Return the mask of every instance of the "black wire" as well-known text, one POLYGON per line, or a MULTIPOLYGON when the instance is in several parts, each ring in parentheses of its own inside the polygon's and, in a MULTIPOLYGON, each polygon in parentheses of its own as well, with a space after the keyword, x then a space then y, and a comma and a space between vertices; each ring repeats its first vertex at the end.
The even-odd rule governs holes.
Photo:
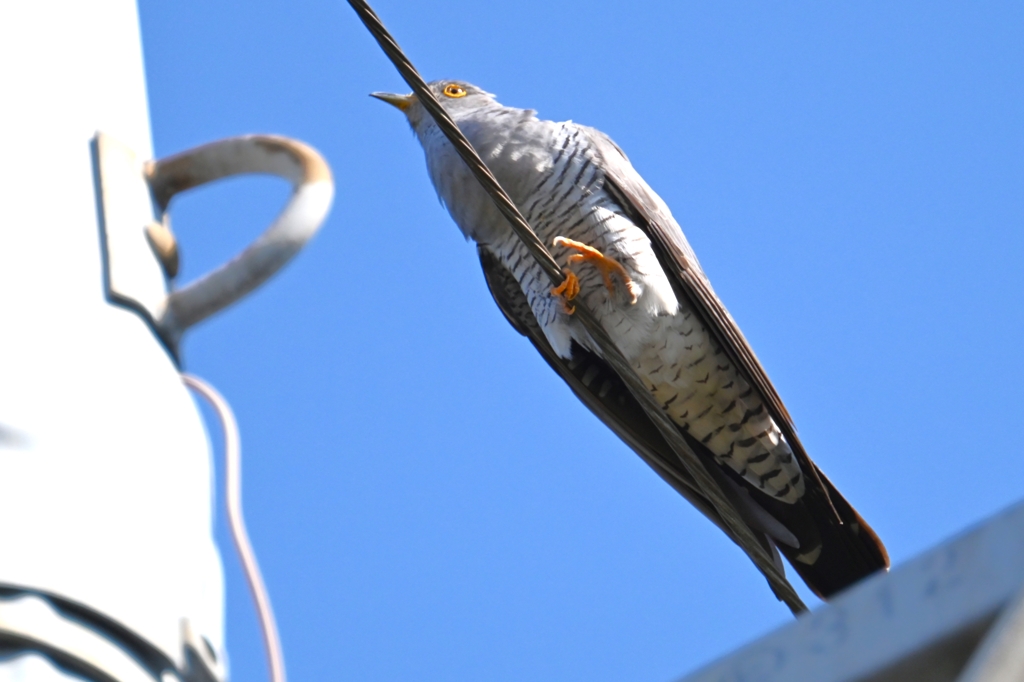
MULTIPOLYGON (((734 542, 740 546, 765 577, 777 597, 786 604, 795 615, 808 610, 772 558, 734 508, 660 405, 651 394, 591 311, 577 298, 575 315, 584 325, 591 337, 600 348, 604 358, 621 377, 698 486, 698 492, 709 500, 721 518, 734 542)), ((533 257, 555 285, 561 284, 565 276, 556 262, 464 135, 427 87, 426 83, 384 26, 380 19, 364 0, 347 0, 424 107, 432 117, 533 257)))

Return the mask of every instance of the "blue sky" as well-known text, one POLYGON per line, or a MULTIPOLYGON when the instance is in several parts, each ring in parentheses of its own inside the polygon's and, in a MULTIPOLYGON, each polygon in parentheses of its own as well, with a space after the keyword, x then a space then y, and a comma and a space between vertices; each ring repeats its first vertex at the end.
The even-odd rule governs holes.
MULTIPOLYGON (((791 619, 745 556, 587 412, 500 315, 485 288, 475 254, 434 197, 419 147, 400 114, 366 93, 408 90, 347 5, 335 2, 142 1, 140 7, 155 150, 161 156, 219 137, 269 131, 299 138, 318 148, 332 165, 338 189, 334 208, 320 235, 282 274, 244 302, 191 332, 183 347, 188 370, 208 378, 232 401, 242 429, 248 521, 278 615, 292 679, 671 680, 791 619)), ((461 77, 498 94, 502 102, 598 127, 612 136, 672 208, 714 284, 773 378, 815 460, 882 535, 896 565, 1024 496, 1024 459, 1020 455, 1024 267, 1024 11, 1018 3, 720 3, 498 2, 378 2, 373 5, 426 78, 461 77)), ((274 215, 288 195, 280 180, 253 178, 224 183, 178 199, 171 212, 183 249, 184 281, 205 272, 246 244, 274 215)), ((233 554, 226 552, 229 651, 235 679, 263 679, 263 660, 252 611, 233 554)))

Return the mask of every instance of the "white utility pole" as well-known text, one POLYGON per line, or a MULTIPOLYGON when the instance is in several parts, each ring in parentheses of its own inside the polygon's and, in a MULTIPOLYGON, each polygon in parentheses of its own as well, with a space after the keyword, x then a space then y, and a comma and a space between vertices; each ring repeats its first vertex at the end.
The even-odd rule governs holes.
POLYGON ((268 136, 235 138, 153 164, 138 15, 133 0, 107 0, 100 2, 11 2, 0 5, 0 80, 4 139, 0 178, 0 520, 0 680, 216 680, 224 678, 223 581, 220 558, 212 536, 212 472, 210 447, 200 415, 178 372, 175 347, 184 329, 251 291, 285 263, 318 228, 328 209, 334 188, 326 165, 314 151, 298 142, 268 136), (175 193, 222 176, 246 172, 270 172, 291 181, 296 191, 275 224, 240 257, 205 280, 172 292, 174 237, 163 227, 166 204, 175 193))

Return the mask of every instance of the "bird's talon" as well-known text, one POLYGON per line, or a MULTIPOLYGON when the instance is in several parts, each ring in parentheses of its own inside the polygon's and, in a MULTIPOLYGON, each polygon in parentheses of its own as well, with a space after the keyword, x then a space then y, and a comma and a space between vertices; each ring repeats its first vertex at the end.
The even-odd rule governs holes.
MULTIPOLYGON (((622 280, 630 297, 630 304, 634 305, 637 301, 637 288, 623 266, 615 260, 604 255, 598 250, 581 242, 558 236, 553 241, 553 246, 571 248, 580 252, 568 257, 567 262, 572 263, 587 261, 591 262, 599 271, 609 292, 614 295, 615 289, 612 273, 618 274, 622 280)), ((577 294, 579 286, 577 281, 576 286, 577 294)))
POLYGON ((568 303, 577 296, 580 290, 580 286, 577 276, 571 270, 565 269, 564 271, 566 278, 560 285, 551 289, 551 294, 558 297, 562 298, 563 309, 566 313, 572 315, 575 311, 575 306, 572 306, 568 303))

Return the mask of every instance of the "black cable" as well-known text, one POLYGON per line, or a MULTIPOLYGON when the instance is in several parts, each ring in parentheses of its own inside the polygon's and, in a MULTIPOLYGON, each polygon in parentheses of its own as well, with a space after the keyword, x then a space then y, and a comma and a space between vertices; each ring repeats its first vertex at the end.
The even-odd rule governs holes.
MULTIPOLYGON (((734 542, 742 548, 768 581, 774 593, 795 615, 808 610, 782 572, 726 497, 660 405, 645 387, 639 377, 592 313, 581 301, 577 299, 575 315, 583 324, 596 344, 600 347, 604 358, 621 377, 699 487, 698 492, 709 500, 721 518, 734 542)), ((347 0, 422 104, 507 220, 515 233, 550 279, 553 285, 559 285, 566 276, 467 139, 428 88, 425 82, 376 14, 364 0, 347 0)))

